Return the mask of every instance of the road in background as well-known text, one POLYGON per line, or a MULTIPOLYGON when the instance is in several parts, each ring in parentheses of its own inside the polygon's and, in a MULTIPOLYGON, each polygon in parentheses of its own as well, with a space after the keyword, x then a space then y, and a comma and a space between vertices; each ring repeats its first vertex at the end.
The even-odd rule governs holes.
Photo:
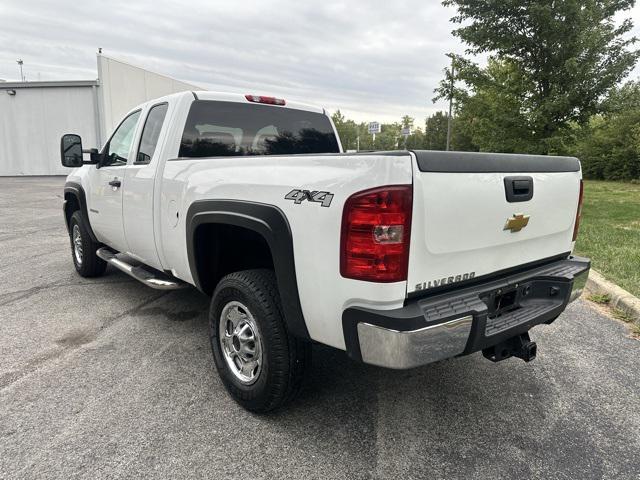
POLYGON ((81 279, 74 271, 61 209, 63 178, 0 178, 0 276, 3 280, 0 290, 0 478, 187 478, 479 478, 625 478, 640 478, 640 342, 630 338, 625 326, 598 313, 585 302, 576 302, 551 326, 536 327, 531 335, 538 343, 538 358, 528 365, 514 358, 494 365, 478 354, 403 372, 390 371, 351 362, 344 353, 324 347, 314 348, 314 364, 301 396, 289 409, 269 416, 257 416, 244 411, 227 396, 215 372, 207 336, 208 298, 194 290, 167 292, 154 291, 110 268, 105 276, 94 280, 81 279))

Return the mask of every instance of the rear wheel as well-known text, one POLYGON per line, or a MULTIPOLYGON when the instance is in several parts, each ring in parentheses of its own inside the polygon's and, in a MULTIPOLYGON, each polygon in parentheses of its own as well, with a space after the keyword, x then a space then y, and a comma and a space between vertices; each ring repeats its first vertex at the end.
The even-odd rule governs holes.
POLYGON ((80 211, 75 211, 72 215, 69 224, 71 248, 72 257, 76 271, 83 277, 95 277, 100 276, 105 272, 107 265, 105 261, 99 258, 96 254, 99 244, 93 241, 90 236, 83 216, 80 211))
POLYGON ((289 336, 283 316, 274 272, 267 270, 248 270, 227 275, 220 281, 213 295, 209 317, 210 337, 214 360, 222 382, 232 397, 246 409, 260 413, 271 411, 291 400, 300 389, 306 368, 310 365, 311 353, 311 344, 289 336))

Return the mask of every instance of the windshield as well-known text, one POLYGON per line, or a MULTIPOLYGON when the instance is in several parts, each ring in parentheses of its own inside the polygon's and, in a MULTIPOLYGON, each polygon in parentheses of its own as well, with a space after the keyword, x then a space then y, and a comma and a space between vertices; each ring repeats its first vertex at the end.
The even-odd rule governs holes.
POLYGON ((179 157, 198 157, 287 154, 338 153, 339 149, 335 134, 327 115, 301 110, 265 105, 247 104, 232 102, 195 100, 192 105, 188 116, 179 151, 179 157))

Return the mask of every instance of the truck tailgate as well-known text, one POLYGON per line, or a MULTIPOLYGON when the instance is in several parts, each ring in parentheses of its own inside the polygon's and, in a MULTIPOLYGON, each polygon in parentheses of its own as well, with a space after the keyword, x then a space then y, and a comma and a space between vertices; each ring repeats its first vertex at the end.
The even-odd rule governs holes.
POLYGON ((579 161, 575 158, 516 155, 416 151, 414 166, 414 200, 408 278, 408 292, 428 290, 510 269, 570 252, 573 246, 572 237, 579 195, 581 174, 579 161))

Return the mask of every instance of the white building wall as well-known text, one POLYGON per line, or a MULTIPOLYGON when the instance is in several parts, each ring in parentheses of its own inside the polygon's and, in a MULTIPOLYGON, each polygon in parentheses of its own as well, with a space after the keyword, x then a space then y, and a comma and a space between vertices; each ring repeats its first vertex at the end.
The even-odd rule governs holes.
POLYGON ((59 153, 60 137, 67 132, 81 135, 84 149, 102 146, 127 111, 139 104, 161 96, 187 90, 203 90, 198 87, 98 54, 98 81, 32 82, 0 82, 0 176, 19 175, 67 175, 69 170, 61 166, 59 153), (15 95, 9 95, 7 91, 15 91, 15 95))
POLYGON ((69 171, 60 164, 60 137, 66 133, 76 133, 81 134, 85 148, 95 147, 97 143, 96 132, 95 87, 87 86, 35 86, 39 82, 32 82, 28 88, 15 88, 5 90, 6 82, 0 90, 0 176, 13 175, 66 175, 69 171), (8 91, 15 91, 15 95, 9 95, 8 91))
POLYGON ((169 77, 152 72, 103 55, 98 54, 98 75, 100 84, 99 93, 100 98, 102 143, 106 141, 108 136, 119 123, 127 112, 137 105, 161 96, 183 91, 202 90, 201 87, 178 81, 169 77))

